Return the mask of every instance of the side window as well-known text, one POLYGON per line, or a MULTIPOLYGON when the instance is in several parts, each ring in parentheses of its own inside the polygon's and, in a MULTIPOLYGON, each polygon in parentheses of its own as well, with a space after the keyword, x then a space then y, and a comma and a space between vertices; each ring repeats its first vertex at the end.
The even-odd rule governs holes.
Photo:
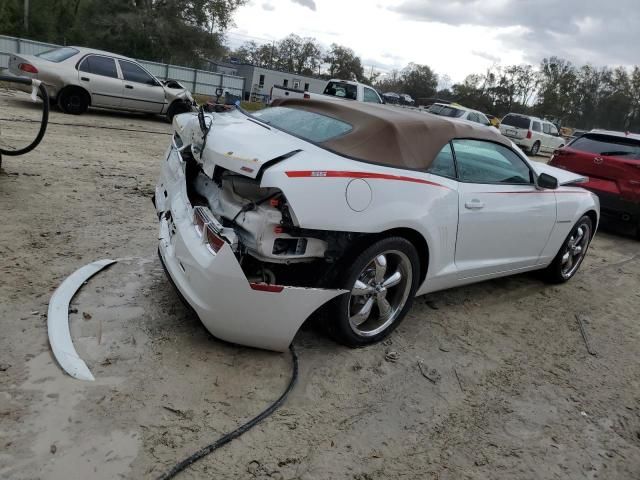
POLYGON ((429 168, 428 173, 441 176, 456 179, 456 173, 451 144, 447 143, 438 154, 429 168))
POLYGON ((364 99, 363 97, 364 102, 376 103, 380 103, 380 99, 379 99, 377 94, 374 90, 365 87, 364 90, 364 99))
POLYGON ((468 117, 469 120, 476 123, 481 123, 479 117, 475 112, 471 112, 468 117))
POLYGON ((550 128, 549 134, 555 136, 559 136, 559 133, 557 128, 553 124, 549 124, 549 130, 550 128))
POLYGON ((288 87, 288 79, 284 79, 283 82, 283 87, 288 87))
POLYGON ((522 158, 508 148, 499 144, 486 141, 466 139, 453 140, 459 181, 476 183, 532 184, 532 177, 529 168, 522 158))
POLYGON ((122 72, 124 80, 154 86, 158 85, 157 81, 140 66, 132 62, 121 60, 119 60, 120 65, 122 72))
POLYGON ((541 132, 541 127, 540 122, 536 121, 533 121, 532 124, 532 130, 537 132, 541 132))
POLYGON ((304 89, 305 91, 309 91, 309 83, 305 83, 304 85, 304 89))
POLYGON ((548 134, 550 134, 550 124, 546 123, 543 123, 542 128, 543 126, 543 133, 548 134))
POLYGON ((92 55, 84 59, 79 68, 80 71, 113 78, 118 78, 118 75, 114 58, 92 55))
POLYGON ((259 86, 260 88, 264 87, 265 79, 265 75, 263 74, 262 73, 259 77, 259 86))

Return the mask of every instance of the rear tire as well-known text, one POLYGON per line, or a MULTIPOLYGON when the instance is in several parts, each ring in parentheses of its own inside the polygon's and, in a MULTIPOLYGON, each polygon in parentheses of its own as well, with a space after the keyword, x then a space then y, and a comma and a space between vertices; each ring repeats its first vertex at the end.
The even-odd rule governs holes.
POLYGON ((338 287, 349 292, 340 296, 331 304, 330 315, 330 330, 332 335, 338 342, 351 347, 360 347, 378 342, 389 335, 402 321, 411 307, 419 283, 420 269, 419 257, 413 244, 403 237, 389 237, 377 241, 364 250, 344 268, 338 278, 338 287))
POLYGON ((538 141, 536 141, 532 146, 529 153, 533 156, 534 156, 538 155, 540 148, 540 142, 538 141))
POLYGON ((553 261, 546 269, 542 271, 543 277, 547 282, 557 284, 566 282, 572 278, 578 270, 585 257, 593 235, 593 225, 591 219, 586 215, 578 220, 565 240, 553 261))
POLYGON ((70 87, 61 91, 58 96, 58 105, 63 112, 68 114, 79 115, 85 113, 89 107, 90 99, 87 92, 79 88, 70 87))

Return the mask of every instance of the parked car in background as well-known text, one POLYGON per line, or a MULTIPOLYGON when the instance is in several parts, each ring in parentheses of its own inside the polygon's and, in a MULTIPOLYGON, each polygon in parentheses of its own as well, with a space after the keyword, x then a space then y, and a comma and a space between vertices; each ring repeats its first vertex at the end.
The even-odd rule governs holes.
POLYGON ((565 147, 555 151, 550 161, 551 165, 587 176, 588 180, 583 186, 597 194, 600 199, 603 218, 631 226, 640 237, 640 134, 636 134, 602 130, 592 130, 575 139, 565 147))
POLYGON ((407 314, 415 296, 480 281, 540 269, 550 282, 564 282, 573 277, 580 267, 599 221, 598 197, 574 184, 584 177, 531 160, 495 129, 411 109, 326 99, 281 99, 272 106, 249 115, 240 110, 208 114, 176 116, 171 146, 160 163, 161 173, 154 196, 160 225, 158 250, 170 278, 213 335, 231 342, 284 351, 306 318, 323 305, 329 312, 323 319, 338 340, 350 346, 364 346, 387 337, 407 314))
POLYGON ((281 99, 320 99, 329 97, 347 100, 352 100, 369 103, 384 103, 381 97, 375 89, 367 85, 353 81, 332 79, 327 82, 322 94, 317 94, 306 91, 277 85, 272 87, 270 94, 271 102, 281 99))
MULTIPOLYGON (((457 118, 462 120, 466 120, 486 126, 491 126, 491 123, 485 114, 476 110, 471 109, 455 104, 451 104, 447 105, 441 105, 443 107, 431 110, 431 106, 427 111, 438 115, 453 118, 457 118)), ((438 103, 433 105, 439 105, 438 103)))
POLYGON ((393 104, 399 104, 401 100, 400 94, 399 94, 395 92, 386 92, 382 94, 382 96, 386 103, 393 104))
POLYGON ((406 94, 400 94, 401 102, 402 104, 411 106, 415 105, 415 101, 414 100, 410 95, 406 94))
POLYGON ((191 93, 178 82, 171 80, 164 83, 159 80, 133 59, 107 52, 80 47, 60 47, 35 55, 12 54, 9 59, 9 70, 12 74, 34 78, 43 82, 51 99, 57 102, 63 112, 71 114, 82 114, 90 107, 96 107, 165 115, 170 121, 176 114, 191 111, 194 103, 191 93))
POLYGON ((499 129, 501 133, 512 140, 519 146, 532 155, 537 155, 542 152, 547 153, 551 153, 556 149, 564 146, 565 141, 560 135, 558 130, 555 125, 550 122, 535 117, 513 113, 509 113, 502 119, 499 129))

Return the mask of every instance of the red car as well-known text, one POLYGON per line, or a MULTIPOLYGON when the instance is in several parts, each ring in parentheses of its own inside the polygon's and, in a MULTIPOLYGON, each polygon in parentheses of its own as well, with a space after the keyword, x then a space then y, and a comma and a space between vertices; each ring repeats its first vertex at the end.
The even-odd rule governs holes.
POLYGON ((602 218, 622 223, 634 229, 640 238, 640 134, 600 130, 593 130, 577 138, 564 147, 554 151, 549 164, 589 177, 589 181, 581 186, 597 194, 600 198, 602 218))

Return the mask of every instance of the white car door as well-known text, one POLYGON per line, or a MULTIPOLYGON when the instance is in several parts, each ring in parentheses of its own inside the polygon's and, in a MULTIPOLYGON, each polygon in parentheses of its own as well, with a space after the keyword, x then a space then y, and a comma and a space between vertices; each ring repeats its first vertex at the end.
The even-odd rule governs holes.
POLYGON ((118 76, 117 68, 114 58, 100 55, 87 55, 81 62, 78 68, 78 77, 80 81, 80 85, 90 92, 92 106, 111 108, 118 108, 121 104, 124 86, 122 81, 118 76))
POLYGON ((154 113, 161 113, 166 104, 165 91, 159 81, 135 62, 118 59, 124 82, 124 92, 122 104, 122 109, 154 113))
POLYGON ((553 190, 538 190, 534 183, 534 173, 526 162, 517 153, 506 146, 486 141, 463 139, 453 141, 459 182, 459 222, 456 245, 455 261, 459 279, 502 273, 536 265, 543 249, 547 242, 556 220, 556 200, 553 190))

